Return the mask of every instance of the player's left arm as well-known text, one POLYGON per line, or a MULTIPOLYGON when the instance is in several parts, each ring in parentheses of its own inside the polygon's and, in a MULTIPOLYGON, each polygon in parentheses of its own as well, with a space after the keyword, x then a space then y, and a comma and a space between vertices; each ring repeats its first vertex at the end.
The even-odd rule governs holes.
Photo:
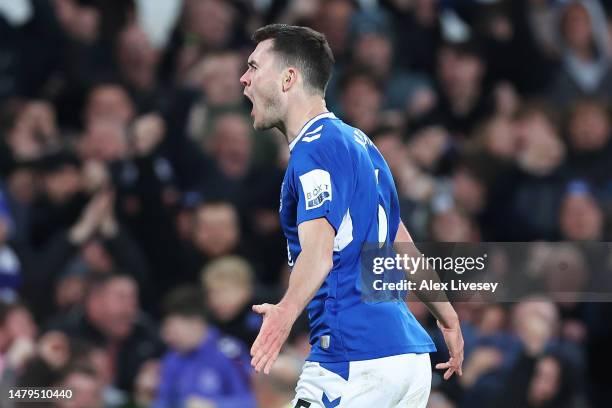
MULTIPOLYGON (((446 370, 443 377, 446 381, 455 373, 462 376, 462 367, 464 356, 464 343, 459 318, 451 303, 447 299, 443 291, 426 291, 416 290, 412 291, 416 296, 428 309, 432 315, 436 318, 438 326, 442 333, 449 352, 449 360, 444 363, 440 363, 436 364, 436 368, 442 370, 446 370)), ((421 254, 414 244, 413 240, 403 222, 401 220, 394 243, 395 249, 401 254, 407 254, 412 257, 419 257, 421 254)), ((439 278, 437 274, 434 270, 421 268, 416 274, 411 276, 411 280, 416 281, 427 278, 438 282, 439 278)))
POLYGON ((252 359, 251 363, 257 372, 263 371, 268 374, 290 332, 295 321, 321 286, 333 266, 333 246, 335 235, 335 231, 326 218, 322 217, 300 223, 298 227, 299 242, 302 250, 296 261, 291 274, 287 291, 281 301, 277 305, 269 304, 255 305, 252 310, 264 316, 262 327, 251 349, 252 359))

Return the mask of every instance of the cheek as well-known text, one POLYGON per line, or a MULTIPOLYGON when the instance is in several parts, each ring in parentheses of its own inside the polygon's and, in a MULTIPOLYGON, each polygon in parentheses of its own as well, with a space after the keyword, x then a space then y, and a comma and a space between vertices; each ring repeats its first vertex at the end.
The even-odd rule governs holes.
POLYGON ((268 78, 262 79, 259 80, 261 81, 259 89, 260 90, 259 95, 263 98, 268 102, 272 100, 276 99, 276 96, 279 92, 277 88, 276 83, 268 78))

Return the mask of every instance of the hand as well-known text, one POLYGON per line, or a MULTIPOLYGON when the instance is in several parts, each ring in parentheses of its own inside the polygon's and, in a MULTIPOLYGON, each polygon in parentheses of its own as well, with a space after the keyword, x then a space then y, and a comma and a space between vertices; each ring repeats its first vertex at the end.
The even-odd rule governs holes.
POLYGON ((45 143, 49 143, 54 142, 58 134, 54 108, 50 103, 41 101, 33 101, 26 105, 22 114, 19 118, 20 124, 26 127, 30 133, 43 137, 45 143))
POLYGON ((108 187, 111 184, 109 171, 106 166, 102 161, 94 160, 88 160, 83 167, 82 178, 85 189, 90 193, 94 193, 108 187))
POLYGON ((295 313, 292 312, 289 307, 278 305, 262 304, 253 306, 253 311, 259 314, 263 315, 263 323, 259 333, 251 349, 251 354, 252 358, 251 365, 255 368, 256 372, 261 372, 263 368, 264 374, 269 374, 270 370, 290 332, 292 326, 296 318, 295 313))
POLYGON ((495 87, 494 92, 494 96, 497 114, 510 119, 518 109, 520 102, 520 98, 515 88, 509 82, 502 82, 495 87))
POLYGON ((100 231, 103 237, 108 239, 115 238, 118 234, 119 230, 119 226, 114 214, 111 210, 105 216, 100 225, 100 231))
POLYGON ((58 370, 65 366, 68 362, 70 357, 70 348, 68 339, 64 333, 57 331, 51 331, 44 334, 40 339, 38 343, 38 355, 51 367, 58 370))
POLYGON ((464 357, 464 342, 459 323, 451 327, 444 327, 438 320, 438 328, 442 331, 450 356, 449 360, 445 363, 438 363, 435 368, 442 370, 446 369, 443 378, 447 380, 455 373, 462 377, 462 365, 464 357))
POLYGON ((77 245, 81 244, 91 237, 96 231, 107 213, 112 208, 113 198, 113 193, 107 189, 98 193, 92 198, 83 211, 77 223, 70 231, 70 235, 69 235, 71 242, 77 245))
POLYGON ((522 341, 526 353, 531 356, 537 356, 541 354, 553 336, 553 325, 543 316, 533 312, 532 314, 524 317, 517 330, 519 339, 522 341))
POLYGON ((35 344, 32 339, 25 337, 17 337, 11 344, 5 355, 8 366, 9 366, 16 370, 22 369, 28 361, 35 356, 35 344))
POLYGON ((134 146, 135 152, 137 156, 146 156, 151 153, 163 138, 166 130, 165 122, 159 114, 151 113, 142 116, 136 119, 133 126, 134 146))

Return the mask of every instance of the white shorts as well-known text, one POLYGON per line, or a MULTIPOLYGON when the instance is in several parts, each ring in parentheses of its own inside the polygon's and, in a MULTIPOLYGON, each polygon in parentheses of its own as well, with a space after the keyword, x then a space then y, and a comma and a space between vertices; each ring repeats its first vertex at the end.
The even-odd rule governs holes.
POLYGON ((297 408, 425 408, 427 404, 431 386, 431 371, 430 358, 428 352, 423 354, 405 354, 376 359, 352 362, 348 363, 348 381, 342 376, 323 367, 325 363, 306 362, 296 388, 296 396, 290 407, 297 408))

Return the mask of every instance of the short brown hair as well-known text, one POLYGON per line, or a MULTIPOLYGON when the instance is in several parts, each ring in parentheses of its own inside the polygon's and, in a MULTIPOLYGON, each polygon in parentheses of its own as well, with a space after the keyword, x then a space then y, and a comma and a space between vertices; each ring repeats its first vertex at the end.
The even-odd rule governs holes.
POLYGON ((200 290, 194 286, 185 284, 170 291, 165 297, 162 302, 162 315, 166 318, 173 316, 188 317, 197 317, 205 320, 205 313, 203 307, 203 299, 200 290))
POLYGON ((326 88, 331 76, 335 60, 330 47, 324 34, 307 27, 286 25, 287 24, 270 24, 256 30, 252 37, 253 42, 259 43, 268 39, 273 39, 273 50, 280 55, 284 65, 294 65, 302 70, 306 84, 324 95, 326 88))

